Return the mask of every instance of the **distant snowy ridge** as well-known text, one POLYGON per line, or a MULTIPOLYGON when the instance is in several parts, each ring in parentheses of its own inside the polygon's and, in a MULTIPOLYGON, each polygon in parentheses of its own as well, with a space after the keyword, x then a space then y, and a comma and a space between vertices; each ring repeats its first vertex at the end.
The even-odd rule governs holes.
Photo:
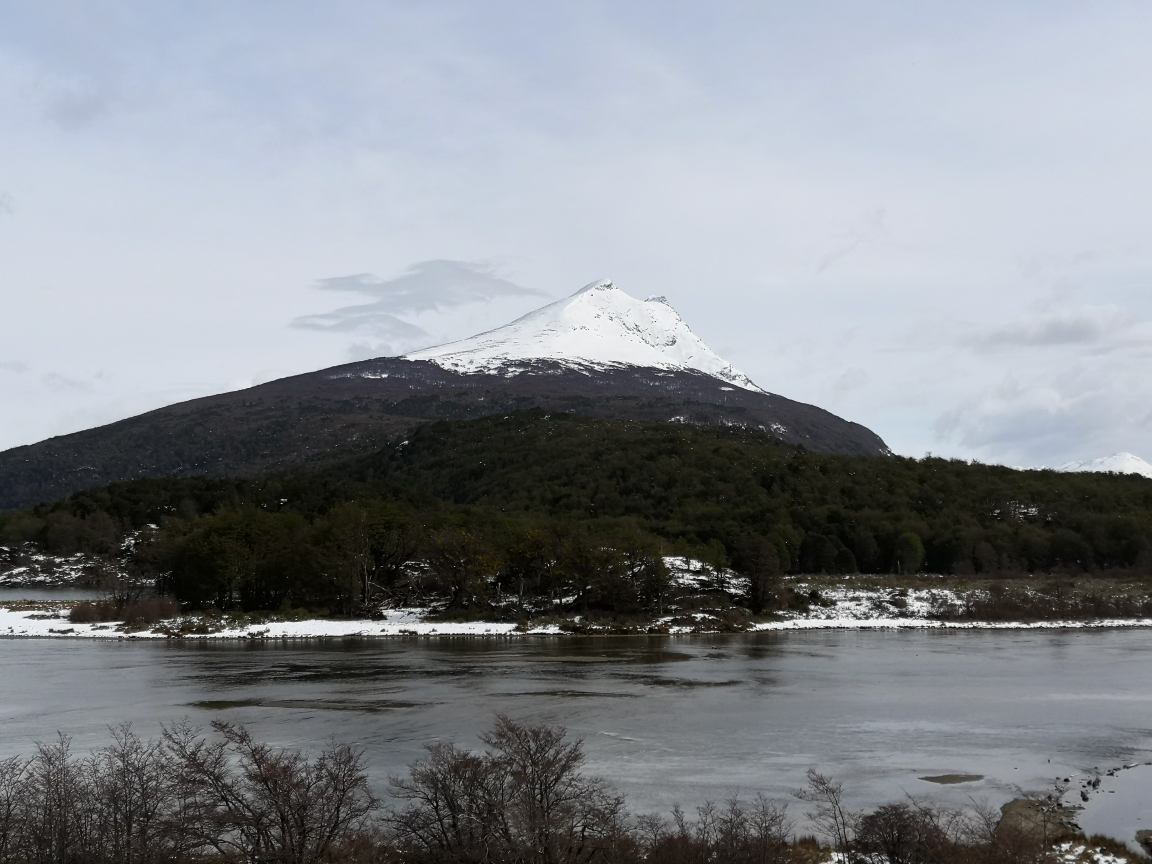
POLYGON ((1062 472, 1093 472, 1104 473, 1109 472, 1121 474, 1136 474, 1152 479, 1152 465, 1131 453, 1121 452, 1110 456, 1101 458, 1086 462, 1069 462, 1055 469, 1062 472))
POLYGON ((575 294, 530 313, 502 327, 466 339, 406 354, 403 359, 429 361, 454 372, 512 374, 527 370, 533 362, 550 361, 574 368, 606 369, 631 366, 669 370, 689 370, 701 372, 747 390, 765 392, 698 338, 663 296, 638 301, 606 279, 589 284, 575 294))

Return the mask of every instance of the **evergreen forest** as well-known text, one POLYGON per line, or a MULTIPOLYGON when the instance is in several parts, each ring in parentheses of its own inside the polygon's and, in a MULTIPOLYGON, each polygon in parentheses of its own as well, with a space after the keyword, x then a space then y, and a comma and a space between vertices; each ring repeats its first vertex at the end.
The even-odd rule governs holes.
POLYGON ((784 601, 776 583, 783 574, 945 574, 986 578, 1050 575, 1144 577, 1152 572, 1152 481, 1138 476, 1025 471, 948 459, 819 455, 755 430, 596 419, 535 410, 477 419, 428 423, 380 451, 307 474, 237 478, 148 479, 113 484, 0 516, 0 540, 11 557, 31 548, 57 556, 81 553, 150 581, 186 605, 246 610, 304 608, 339 614, 361 613, 374 604, 441 597, 455 614, 479 614, 508 599, 543 598, 584 610, 659 611, 669 595, 665 556, 685 555, 748 577, 746 605, 756 614, 784 601))

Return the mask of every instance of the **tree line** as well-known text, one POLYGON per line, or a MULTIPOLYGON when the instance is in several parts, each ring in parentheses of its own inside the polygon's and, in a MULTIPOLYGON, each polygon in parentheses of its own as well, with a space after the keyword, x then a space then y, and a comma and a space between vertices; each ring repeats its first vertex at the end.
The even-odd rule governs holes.
POLYGON ((857 457, 814 454, 758 431, 604 421, 567 415, 527 413, 457 423, 439 422, 416 429, 403 444, 346 465, 343 476, 366 480, 387 479, 448 502, 584 518, 631 518, 658 536, 679 538, 697 546, 715 542, 729 546, 740 536, 753 533, 773 540, 785 573, 892 573, 924 571, 957 575, 1152 568, 1152 483, 1146 477, 1020 470, 939 458, 857 457))
POLYGON ((652 610, 664 604, 667 584, 658 559, 679 553, 739 571, 751 580, 745 601, 756 612, 780 602, 773 580, 786 573, 933 573, 980 576, 1047 574, 1152 574, 1152 482, 1142 477, 1015 470, 952 460, 816 455, 755 431, 621 422, 531 411, 500 417, 428 424, 371 457, 359 457, 313 474, 280 477, 155 479, 113 484, 23 511, 0 514, 0 542, 17 551, 24 543, 60 555, 80 551, 134 568, 186 602, 228 608, 265 609, 291 605, 351 612, 378 596, 410 599, 433 590, 445 593, 458 611, 480 602, 569 597, 587 609, 652 610))
POLYGON ((354 615, 381 605, 425 605, 433 600, 443 601, 447 615, 520 614, 552 608, 622 612, 659 611, 671 586, 658 539, 613 525, 596 530, 563 521, 495 519, 486 514, 453 514, 435 521, 388 501, 371 499, 340 504, 310 522, 297 514, 270 513, 255 507, 226 508, 194 520, 169 523, 138 557, 149 571, 159 574, 159 587, 187 602, 221 608, 275 609, 285 605, 354 615))
MULTIPOLYGON (((33 757, 0 759, 0 864, 150 864, 164 862, 275 862, 279 864, 320 864, 324 862, 491 864, 817 864, 834 851, 845 864, 886 861, 890 864, 1040 864, 1055 863, 1054 842, 1071 835, 1052 796, 1031 800, 1030 819, 1010 819, 984 805, 953 809, 911 799, 859 812, 847 807, 841 785, 811 769, 805 787, 794 794, 816 836, 797 836, 787 804, 759 796, 700 805, 690 817, 677 805, 669 816, 630 813, 625 798, 604 781, 585 775, 583 742, 569 740, 561 727, 524 725, 502 716, 481 738, 485 749, 475 752, 448 742, 433 743, 405 775, 390 778, 386 801, 376 797, 369 785, 363 750, 333 741, 317 754, 261 743, 245 728, 215 721, 210 735, 184 721, 164 728, 159 739, 142 739, 127 725, 111 729, 111 743, 83 757, 73 754, 69 738, 39 744, 33 757)), ((1120 845, 1100 840, 1114 853, 1120 845)))

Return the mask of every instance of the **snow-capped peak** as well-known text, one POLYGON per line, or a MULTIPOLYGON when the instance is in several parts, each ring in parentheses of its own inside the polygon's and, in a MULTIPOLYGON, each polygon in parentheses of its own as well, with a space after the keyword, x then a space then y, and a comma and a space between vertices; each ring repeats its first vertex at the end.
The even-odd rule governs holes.
POLYGON ((693 333, 663 296, 653 296, 641 302, 627 294, 606 278, 589 284, 569 297, 543 307, 504 326, 459 341, 406 354, 404 359, 429 361, 456 372, 516 374, 534 361, 552 361, 578 368, 602 369, 632 366, 673 370, 695 370, 746 389, 764 393, 745 375, 714 353, 693 333))
POLYGON ((1056 470, 1064 472, 1109 472, 1121 474, 1137 474, 1145 477, 1152 478, 1152 465, 1141 458, 1126 452, 1121 452, 1110 456, 1100 458, 1086 462, 1070 462, 1061 466, 1056 470))

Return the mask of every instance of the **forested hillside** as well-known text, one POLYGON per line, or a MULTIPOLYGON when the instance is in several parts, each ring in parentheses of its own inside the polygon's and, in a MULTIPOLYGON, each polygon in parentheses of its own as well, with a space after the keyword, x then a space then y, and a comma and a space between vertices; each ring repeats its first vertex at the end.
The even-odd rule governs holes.
POLYGON ((750 430, 617 421, 531 411, 503 416, 427 424, 383 450, 310 475, 240 479, 199 478, 133 481, 73 495, 60 502, 0 516, 0 538, 7 544, 33 543, 56 554, 82 551, 124 560, 188 602, 264 609, 285 603, 352 611, 380 594, 406 598, 435 587, 461 607, 489 595, 577 596, 587 608, 638 609, 660 606, 666 585, 661 556, 685 553, 751 576, 750 606, 771 605, 771 580, 781 573, 934 573, 978 575, 1147 573, 1152 570, 1152 482, 1141 477, 1028 471, 945 460, 820 455, 750 430), (125 537, 143 529, 129 555, 121 548, 125 537))
POLYGON ((813 572, 894 572, 911 564, 941 573, 1142 567, 1152 566, 1152 481, 1140 477, 1027 471, 934 458, 914 459, 817 455, 756 432, 677 427, 669 424, 607 423, 564 415, 530 413, 467 423, 435 423, 420 428, 404 443, 345 469, 345 475, 369 482, 384 480, 454 503, 496 507, 507 513, 536 513, 575 519, 633 519, 657 535, 699 545, 717 542, 728 545, 745 533, 776 539, 785 570, 813 572), (901 559, 900 540, 912 533, 924 548, 924 556, 901 559))
POLYGON ((780 439, 818 452, 884 456, 889 450, 876 433, 818 408, 776 395, 727 386, 724 380, 699 372, 629 367, 578 371, 547 361, 523 365, 518 374, 462 374, 425 361, 380 358, 269 382, 258 386, 181 403, 103 426, 0 452, 0 511, 26 507, 110 482, 149 478, 209 476, 221 477, 320 470, 343 458, 369 454, 426 422, 496 416, 533 408, 605 419, 659 422, 672 420, 699 425, 769 429, 780 439))

